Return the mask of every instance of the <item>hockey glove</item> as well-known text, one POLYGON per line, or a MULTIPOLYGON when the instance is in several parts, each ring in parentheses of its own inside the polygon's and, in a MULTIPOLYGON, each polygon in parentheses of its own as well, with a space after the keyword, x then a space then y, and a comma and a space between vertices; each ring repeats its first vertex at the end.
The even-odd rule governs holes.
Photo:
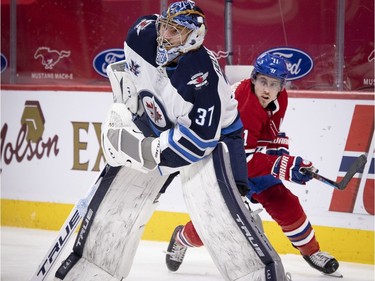
POLYGON ((277 138, 273 140, 273 142, 268 144, 266 150, 266 154, 273 155, 289 155, 289 139, 284 132, 279 132, 277 138))
POLYGON ((124 60, 107 65, 106 72, 110 82, 113 94, 113 98, 114 102, 119 103, 124 103, 131 112, 131 113, 136 114, 138 110, 138 95, 134 84, 129 73, 125 71, 126 61, 124 60))
POLYGON ((294 157, 292 156, 284 155, 278 157, 275 162, 272 169, 272 175, 282 180, 285 180, 293 182, 304 185, 307 182, 312 179, 312 175, 308 173, 305 173, 305 170, 308 170, 316 172, 318 170, 314 168, 312 162, 305 160, 298 156, 294 157))
POLYGON ((155 169, 160 162, 160 138, 145 138, 143 134, 133 122, 131 113, 123 103, 114 103, 111 106, 106 120, 102 127, 102 149, 107 163, 112 166, 127 166, 143 172, 147 172, 155 169))

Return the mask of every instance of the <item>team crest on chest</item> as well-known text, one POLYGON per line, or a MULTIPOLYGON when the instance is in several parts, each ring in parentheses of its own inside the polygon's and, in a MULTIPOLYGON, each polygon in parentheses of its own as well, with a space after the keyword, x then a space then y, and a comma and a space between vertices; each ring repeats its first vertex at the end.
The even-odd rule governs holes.
POLYGON ((193 85, 197 88, 201 88, 203 86, 208 84, 207 78, 208 76, 208 72, 204 73, 201 72, 196 74, 191 77, 191 81, 188 82, 187 85, 193 85))
POLYGON ((150 95, 143 93, 142 98, 142 102, 145 112, 147 115, 149 119, 158 129, 162 129, 166 128, 168 121, 166 118, 166 116, 161 104, 160 103, 153 95, 150 95))

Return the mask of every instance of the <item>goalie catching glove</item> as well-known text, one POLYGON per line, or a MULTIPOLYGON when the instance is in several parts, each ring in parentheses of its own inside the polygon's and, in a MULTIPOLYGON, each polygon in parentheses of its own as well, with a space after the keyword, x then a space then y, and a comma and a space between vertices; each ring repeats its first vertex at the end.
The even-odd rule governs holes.
POLYGON ((127 166, 143 172, 147 172, 155 169, 160 162, 160 138, 145 137, 132 120, 132 114, 124 103, 113 103, 110 108, 108 114, 107 119, 102 127, 102 149, 106 160, 109 165, 114 167, 119 166, 127 166))
POLYGON ((313 172, 319 172, 313 165, 311 161, 305 160, 298 156, 294 157, 294 156, 283 155, 278 157, 274 163, 272 170, 272 174, 276 177, 282 180, 285 180, 293 182, 304 185, 307 182, 312 179, 311 173, 306 173, 306 169, 313 172))

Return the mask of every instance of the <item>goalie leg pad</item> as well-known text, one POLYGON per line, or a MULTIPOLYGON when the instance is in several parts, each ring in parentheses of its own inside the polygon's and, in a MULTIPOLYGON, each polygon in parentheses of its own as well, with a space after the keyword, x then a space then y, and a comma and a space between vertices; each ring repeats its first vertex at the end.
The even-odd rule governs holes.
MULTIPOLYGON (((63 276, 57 276, 56 280, 73 281, 78 276, 81 281, 95 280, 93 274, 96 274, 99 269, 116 278, 112 280, 120 280, 128 275, 145 225, 153 213, 156 207, 155 199, 159 191, 168 177, 163 177, 156 171, 145 174, 133 169, 126 167, 110 169, 119 169, 119 170, 109 187, 96 211, 89 214, 90 207, 79 232, 74 247, 74 252, 61 266, 57 272, 68 266, 74 255, 80 257, 74 266, 63 276), (85 223, 89 215, 91 225, 85 223), (80 235, 84 229, 85 231, 82 237, 80 235), (82 274, 87 279, 81 279, 82 274), (88 263, 93 265, 88 266, 88 263), (90 271, 95 268, 93 272, 90 271)), ((98 191, 102 190, 99 185, 98 191)))
POLYGON ((208 250, 214 262, 224 278, 229 281, 240 280, 278 280, 285 280, 285 275, 281 260, 267 239, 251 217, 243 202, 235 184, 231 171, 229 157, 225 144, 220 143, 211 156, 186 168, 181 172, 181 176, 184 199, 190 216, 195 227, 201 239, 208 250))

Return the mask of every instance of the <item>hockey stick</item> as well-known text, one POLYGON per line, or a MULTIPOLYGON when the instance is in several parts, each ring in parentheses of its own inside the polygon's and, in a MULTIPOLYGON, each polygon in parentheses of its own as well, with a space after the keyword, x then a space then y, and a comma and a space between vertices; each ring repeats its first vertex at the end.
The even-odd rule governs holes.
POLYGON ((48 275, 52 267, 68 242, 72 234, 82 219, 85 215, 90 202, 102 180, 106 172, 107 165, 101 172, 99 176, 90 189, 86 196, 78 201, 76 205, 73 208, 68 217, 62 226, 59 232, 57 237, 52 244, 50 248, 40 264, 31 281, 43 281, 48 275))
POLYGON ((357 158, 352 164, 349 168, 347 172, 340 182, 336 182, 321 175, 315 172, 305 169, 304 172, 312 175, 314 179, 316 179, 335 188, 339 190, 344 190, 347 186, 350 181, 356 173, 361 171, 364 167, 367 161, 367 157, 363 154, 357 158))

